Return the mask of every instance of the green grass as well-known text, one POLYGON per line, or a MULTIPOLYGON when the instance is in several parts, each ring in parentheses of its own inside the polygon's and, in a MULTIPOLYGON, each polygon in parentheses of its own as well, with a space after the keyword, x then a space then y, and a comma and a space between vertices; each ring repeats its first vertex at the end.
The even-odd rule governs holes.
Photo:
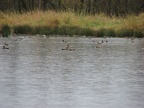
POLYGON ((45 12, 39 11, 35 11, 31 13, 25 13, 21 14, 15 13, 0 13, 0 33, 2 33, 3 24, 4 25, 8 25, 13 33, 20 34, 44 34, 48 35, 52 34, 69 35, 71 36, 76 35, 96 36, 97 37, 109 36, 116 37, 123 37, 127 36, 129 37, 133 36, 140 37, 144 37, 144 13, 141 14, 137 16, 133 15, 129 15, 125 18, 121 17, 109 17, 103 14, 99 14, 94 16, 86 15, 88 16, 80 15, 76 14, 72 12, 59 12, 49 11, 45 12))

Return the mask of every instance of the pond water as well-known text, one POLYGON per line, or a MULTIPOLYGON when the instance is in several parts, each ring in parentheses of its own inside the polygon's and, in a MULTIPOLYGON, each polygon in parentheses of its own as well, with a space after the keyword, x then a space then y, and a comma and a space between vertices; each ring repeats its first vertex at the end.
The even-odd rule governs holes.
POLYGON ((3 108, 143 108, 144 106, 144 39, 135 39, 133 43, 130 39, 120 38, 108 38, 104 39, 100 38, 68 37, 53 37, 45 38, 37 36, 30 37, 28 36, 19 36, 19 38, 14 37, 6 38, 0 38, 0 107, 3 108), (71 48, 75 49, 75 51, 62 50, 62 48, 65 48, 68 43, 71 48), (104 41, 100 48, 95 47, 97 41, 104 41), (3 49, 3 45, 5 42, 9 44, 9 49, 3 49))

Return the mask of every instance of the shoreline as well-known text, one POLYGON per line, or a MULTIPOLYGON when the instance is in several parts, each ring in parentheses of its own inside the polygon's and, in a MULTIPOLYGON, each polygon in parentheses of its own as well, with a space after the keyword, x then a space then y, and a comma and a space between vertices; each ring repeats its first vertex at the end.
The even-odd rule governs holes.
POLYGON ((79 35, 74 35, 72 36, 68 35, 64 35, 54 34, 50 35, 52 34, 47 35, 43 34, 35 34, 37 35, 29 34, 12 34, 7 37, 3 37, 0 33, 0 38, 12 38, 16 37, 14 38, 25 37, 29 37, 30 38, 35 37, 50 38, 90 38, 88 39, 95 38, 99 38, 100 40, 100 38, 104 39, 113 38, 120 38, 120 39, 124 38, 129 39, 144 39, 144 37, 138 37, 130 36, 132 37, 128 36, 119 37, 105 36, 101 37, 93 36, 79 35))
POLYGON ((9 30, 5 29, 7 30, 0 31, 1 36, 6 37, 8 37, 10 35, 35 35, 33 36, 41 35, 45 35, 49 36, 50 35, 54 35, 70 37, 83 37, 81 36, 90 37, 95 37, 102 38, 106 36, 111 37, 120 37, 118 38, 127 37, 135 37, 140 38, 144 37, 144 32, 138 31, 129 30, 123 29, 124 30, 115 31, 111 29, 103 29, 95 30, 87 28, 82 28, 70 26, 71 27, 58 27, 50 29, 49 27, 43 27, 45 28, 41 27, 41 28, 39 27, 35 28, 37 27, 32 28, 32 27, 25 28, 25 26, 20 26, 15 28, 13 28, 9 27, 9 30))

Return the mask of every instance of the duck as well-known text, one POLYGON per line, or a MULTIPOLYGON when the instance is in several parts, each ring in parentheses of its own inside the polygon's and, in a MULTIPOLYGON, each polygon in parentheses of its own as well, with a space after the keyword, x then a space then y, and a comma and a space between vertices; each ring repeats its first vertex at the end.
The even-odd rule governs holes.
POLYGON ((132 43, 134 43, 135 37, 132 37, 130 38, 132 43))
POLYGON ((70 48, 69 51, 75 51, 75 49, 74 48, 70 48))
POLYGON ((9 44, 5 43, 4 42, 3 49, 9 49, 9 44))
POLYGON ((63 44, 65 41, 66 40, 62 40, 63 44))
POLYGON ((67 43, 67 41, 63 39, 62 41, 63 43, 67 43))
POLYGON ((134 40, 131 40, 132 43, 134 43, 134 40))
POLYGON ((9 44, 5 43, 4 44, 5 46, 9 46, 9 44))
POLYGON ((93 40, 92 42, 94 43, 96 41, 93 40))
POLYGON ((97 42, 98 45, 99 43, 99 45, 103 43, 103 39, 101 42, 97 42))
POLYGON ((102 47, 97 44, 95 47, 97 48, 101 48, 102 47))
POLYGON ((15 41, 22 40, 24 39, 20 37, 19 37, 15 39, 15 41))
POLYGON ((98 41, 95 47, 97 48, 101 48, 102 47, 103 41, 99 42, 98 41))
POLYGON ((108 40, 105 41, 108 42, 108 40))
POLYGON ((67 44, 66 48, 62 48, 62 50, 69 50, 69 44, 67 44))
POLYGON ((9 47, 3 46, 3 49, 9 49, 9 47))
POLYGON ((43 34, 42 37, 45 38, 49 38, 47 35, 43 34))
POLYGON ((74 48, 70 48, 69 44, 67 44, 66 48, 62 48, 62 50, 72 51, 76 51, 75 50, 74 48))
POLYGON ((134 38, 131 38, 131 42, 134 43, 134 38))

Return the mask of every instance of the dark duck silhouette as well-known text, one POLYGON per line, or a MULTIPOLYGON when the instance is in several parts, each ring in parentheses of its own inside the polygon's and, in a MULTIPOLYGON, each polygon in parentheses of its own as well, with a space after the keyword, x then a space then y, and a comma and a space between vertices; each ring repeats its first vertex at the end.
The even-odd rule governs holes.
POLYGON ((3 49, 9 49, 9 44, 5 43, 4 42, 3 49))

